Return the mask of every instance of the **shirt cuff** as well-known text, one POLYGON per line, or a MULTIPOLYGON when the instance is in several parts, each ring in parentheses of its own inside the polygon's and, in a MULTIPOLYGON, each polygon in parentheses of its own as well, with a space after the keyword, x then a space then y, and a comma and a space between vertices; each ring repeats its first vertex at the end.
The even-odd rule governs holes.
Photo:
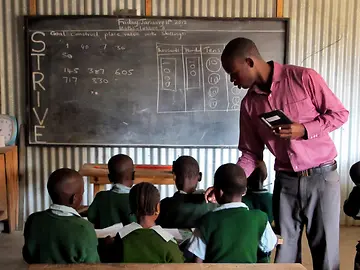
POLYGON ((273 231, 269 222, 267 222, 267 224, 263 234, 260 241, 259 247, 261 250, 262 251, 266 253, 271 252, 275 247, 277 243, 277 237, 273 231))
POLYGON ((191 238, 187 247, 187 250, 202 260, 205 260, 206 249, 206 245, 201 236, 201 234, 199 230, 197 229, 196 228, 191 238))
POLYGON ((321 129, 319 123, 316 121, 310 121, 312 122, 303 123, 304 126, 306 130, 307 138, 308 139, 313 139, 319 137, 321 133, 321 129))

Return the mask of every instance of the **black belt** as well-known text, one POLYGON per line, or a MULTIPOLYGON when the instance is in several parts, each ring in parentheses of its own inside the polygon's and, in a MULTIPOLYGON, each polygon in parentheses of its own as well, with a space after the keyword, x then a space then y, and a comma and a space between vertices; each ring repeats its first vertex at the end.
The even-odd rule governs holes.
POLYGON ((278 172, 283 173, 293 177, 305 177, 310 176, 314 174, 319 174, 328 172, 333 171, 337 169, 337 162, 335 161, 331 162, 333 163, 329 163, 321 165, 317 167, 312 168, 305 170, 297 172, 281 171, 278 172))

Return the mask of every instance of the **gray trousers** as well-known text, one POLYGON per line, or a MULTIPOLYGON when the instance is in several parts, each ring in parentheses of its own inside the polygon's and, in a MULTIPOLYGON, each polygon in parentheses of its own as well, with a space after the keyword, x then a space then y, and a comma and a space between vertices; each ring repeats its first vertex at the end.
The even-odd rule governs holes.
POLYGON ((276 177, 273 196, 273 209, 276 233, 282 236, 284 240, 284 244, 277 247, 275 263, 301 263, 302 259, 301 254, 301 242, 303 230, 305 225, 308 242, 312 256, 314 270, 339 270, 339 228, 340 206, 340 185, 339 176, 336 170, 328 172, 315 174, 305 177, 292 176, 283 172, 277 172, 276 177))

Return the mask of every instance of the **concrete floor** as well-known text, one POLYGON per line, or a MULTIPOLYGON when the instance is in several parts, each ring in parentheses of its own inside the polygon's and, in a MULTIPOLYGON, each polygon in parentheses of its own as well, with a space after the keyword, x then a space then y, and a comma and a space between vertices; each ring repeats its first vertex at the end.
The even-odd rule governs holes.
MULTIPOLYGON (((5 270, 10 269, 8 270, 27 269, 26 265, 23 261, 21 251, 23 243, 23 239, 22 232, 16 232, 12 234, 0 234, 0 269, 5 270)), ((360 227, 342 227, 340 233, 340 247, 341 265, 341 269, 348 270, 353 270, 353 263, 355 255, 355 248, 358 238, 360 241, 360 227)), ((303 264, 308 270, 312 269, 311 255, 307 246, 306 242, 306 238, 304 236, 303 255, 303 264)))

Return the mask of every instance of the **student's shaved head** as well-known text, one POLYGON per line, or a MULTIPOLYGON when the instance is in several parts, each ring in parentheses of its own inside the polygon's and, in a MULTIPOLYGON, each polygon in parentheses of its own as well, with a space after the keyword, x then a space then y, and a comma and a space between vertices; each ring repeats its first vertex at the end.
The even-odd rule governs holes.
POLYGON ((246 191, 247 183, 247 179, 244 170, 236 164, 229 163, 220 166, 215 173, 214 180, 214 188, 219 191, 223 191, 223 200, 230 203, 232 199, 236 197, 241 197, 246 191))
POLYGON ((119 154, 114 156, 110 159, 108 163, 109 177, 111 182, 124 184, 124 180, 125 182, 131 180, 132 180, 133 176, 134 167, 133 160, 128 156, 123 154, 119 154))
POLYGON ((195 191, 199 180, 201 180, 201 174, 199 171, 199 167, 198 163, 193 157, 189 156, 180 156, 173 164, 173 173, 175 176, 175 182, 178 190, 181 190, 187 192, 187 193, 191 193, 195 191))
POLYGON ((351 169, 350 170, 350 176, 353 182, 358 185, 360 184, 360 161, 352 165, 351 169))
POLYGON ((72 169, 63 168, 55 171, 51 174, 48 180, 47 187, 48 191, 53 203, 58 204, 70 206, 76 209, 80 204, 82 199, 82 195, 84 190, 84 185, 82 177, 78 172, 72 169))

